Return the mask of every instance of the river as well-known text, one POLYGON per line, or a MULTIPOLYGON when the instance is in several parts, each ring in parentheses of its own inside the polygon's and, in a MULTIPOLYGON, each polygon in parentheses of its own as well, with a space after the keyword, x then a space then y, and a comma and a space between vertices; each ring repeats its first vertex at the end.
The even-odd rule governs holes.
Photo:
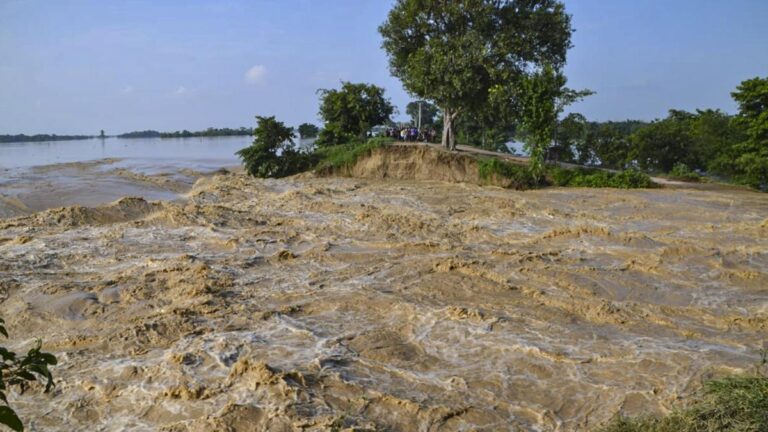
MULTIPOLYGON (((107 203, 125 196, 138 196, 154 200, 173 200, 189 189, 197 178, 223 168, 237 167, 240 162, 235 152, 251 144, 253 138, 249 136, 230 137, 160 138, 136 138, 128 139, 112 138, 46 142, 0 143, 0 218, 17 216, 51 208, 72 205, 95 205, 107 203)), ((311 144, 311 140, 298 140, 297 144, 304 146, 311 144)))

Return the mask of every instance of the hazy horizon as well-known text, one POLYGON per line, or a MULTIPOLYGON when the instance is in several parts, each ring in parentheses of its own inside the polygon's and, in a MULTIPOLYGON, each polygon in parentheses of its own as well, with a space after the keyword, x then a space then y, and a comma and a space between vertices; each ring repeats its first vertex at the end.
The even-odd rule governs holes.
MULTIPOLYGON (((373 83, 383 87, 400 112, 396 119, 405 119, 405 105, 411 99, 389 72, 377 28, 384 20, 392 2, 342 0, 331 2, 297 1, 155 2, 142 1, 123 4, 89 1, 55 2, 28 2, 0 0, 0 134, 43 133, 96 135, 102 129, 110 135, 139 130, 200 130, 210 127, 254 127, 256 115, 272 115, 292 126, 305 122, 319 124, 317 89, 338 87, 340 80, 373 83)), ((655 119, 664 116, 668 109, 712 108, 735 112, 730 92, 743 80, 767 73, 768 28, 761 21, 768 13, 768 2, 743 0, 728 3, 691 1, 606 2, 565 1, 575 32, 566 70, 570 87, 592 89, 598 93, 572 108, 593 120, 655 119)))

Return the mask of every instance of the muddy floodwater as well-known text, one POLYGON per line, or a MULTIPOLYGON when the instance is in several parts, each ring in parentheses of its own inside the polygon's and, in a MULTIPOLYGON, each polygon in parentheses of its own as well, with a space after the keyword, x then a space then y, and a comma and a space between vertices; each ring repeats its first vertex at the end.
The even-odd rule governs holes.
MULTIPOLYGON (((617 414, 663 413, 683 403, 708 377, 750 371, 768 337, 768 195, 738 190, 654 189, 650 190, 552 189, 523 192, 455 183, 303 177, 279 180, 255 180, 238 173, 221 173, 181 182, 174 197, 125 198, 94 208, 71 206, 0 219, 0 307, 11 334, 11 348, 24 349, 36 335, 58 356, 55 391, 46 396, 33 391, 10 400, 31 430, 176 431, 237 430, 341 430, 443 431, 498 430, 568 431, 592 429, 617 414)), ((170 177, 144 173, 130 181, 162 185, 170 177)))

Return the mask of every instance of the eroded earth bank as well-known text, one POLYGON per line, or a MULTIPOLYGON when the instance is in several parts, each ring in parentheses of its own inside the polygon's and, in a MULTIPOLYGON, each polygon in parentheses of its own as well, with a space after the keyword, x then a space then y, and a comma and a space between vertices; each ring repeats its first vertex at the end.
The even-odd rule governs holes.
POLYGON ((96 208, 68 207, 0 221, 0 305, 12 336, 12 348, 23 349, 34 336, 43 336, 46 349, 59 355, 54 393, 14 396, 11 402, 33 430, 322 430, 353 427, 359 430, 587 430, 620 413, 664 412, 692 393, 706 377, 749 370, 757 362, 768 331, 768 195, 741 191, 551 189, 523 192, 461 184, 418 181, 307 177, 265 181, 230 173, 199 179, 185 201, 167 202, 127 198, 96 208))

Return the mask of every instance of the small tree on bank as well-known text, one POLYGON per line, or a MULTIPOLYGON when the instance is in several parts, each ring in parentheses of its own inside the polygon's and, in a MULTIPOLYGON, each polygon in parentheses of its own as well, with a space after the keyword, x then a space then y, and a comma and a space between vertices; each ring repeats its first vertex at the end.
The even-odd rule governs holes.
POLYGON ((389 60, 391 73, 401 80, 406 90, 412 94, 434 102, 443 112, 442 145, 455 150, 454 124, 458 116, 468 112, 493 112, 500 117, 516 117, 519 105, 519 82, 535 67, 550 64, 559 69, 565 62, 571 35, 570 19, 560 1, 551 0, 397 0, 387 19, 379 28, 389 60))
POLYGON ((394 111, 394 107, 384 95, 384 89, 371 84, 343 82, 341 89, 320 89, 320 106, 319 115, 326 122, 320 133, 317 143, 321 145, 331 145, 344 143, 354 138, 364 138, 370 129, 377 125, 386 124, 394 111))
POLYGON ((563 74, 551 65, 545 64, 542 69, 528 76, 524 77, 521 83, 522 97, 521 129, 523 133, 526 150, 530 153, 529 165, 532 175, 537 182, 542 179, 544 171, 544 164, 550 147, 555 140, 555 133, 558 123, 558 119, 565 107, 593 93, 589 90, 576 91, 565 87, 567 80, 563 74))
POLYGON ((523 107, 521 128, 525 135, 524 145, 530 155, 529 162, 529 168, 535 181, 539 182, 543 176, 545 158, 547 150, 552 141, 553 133, 557 120, 557 111, 555 102, 561 86, 557 75, 551 66, 545 66, 542 71, 523 80, 523 86, 525 97, 523 107))
POLYGON ((277 121, 274 116, 267 117, 257 116, 258 125, 254 130, 254 140, 251 146, 239 150, 236 154, 242 159, 246 171, 250 174, 257 177, 282 177, 293 174, 301 170, 307 164, 306 155, 295 149, 295 144, 293 140, 295 136, 292 128, 285 126, 283 122, 277 121))

